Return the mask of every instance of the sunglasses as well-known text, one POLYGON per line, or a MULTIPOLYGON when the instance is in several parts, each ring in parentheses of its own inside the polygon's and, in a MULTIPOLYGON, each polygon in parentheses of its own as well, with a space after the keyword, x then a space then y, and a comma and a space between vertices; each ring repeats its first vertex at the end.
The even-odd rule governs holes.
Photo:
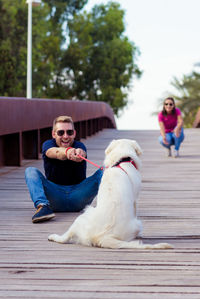
POLYGON ((168 106, 173 106, 173 104, 171 103, 166 103, 163 105, 167 106, 170 105, 168 106))
POLYGON ((74 130, 73 129, 69 129, 69 130, 64 131, 66 130, 59 130, 56 132, 58 136, 63 136, 65 132, 66 132, 68 136, 72 136, 74 134, 74 130))

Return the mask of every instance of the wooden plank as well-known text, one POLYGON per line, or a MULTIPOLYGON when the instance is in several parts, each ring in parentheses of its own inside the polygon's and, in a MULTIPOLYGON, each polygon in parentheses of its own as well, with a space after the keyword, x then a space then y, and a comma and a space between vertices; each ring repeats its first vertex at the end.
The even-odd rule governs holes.
MULTIPOLYGON (((112 139, 128 138, 137 140, 143 149, 142 189, 138 209, 138 214, 143 223, 143 242, 147 243, 168 242, 174 244, 174 249, 165 251, 159 250, 112 250, 86 247, 70 244, 64 245, 48 242, 47 238, 49 234, 54 232, 61 233, 65 231, 79 214, 77 213, 57 213, 54 220, 39 224, 32 224, 31 220, 34 210, 24 179, 24 171, 27 166, 34 166, 43 171, 42 160, 24 160, 21 167, 6 167, 0 168, 0 265, 0 298, 87 298, 106 299, 122 298, 147 299, 155 298, 192 299, 200 298, 200 260, 199 256, 200 252, 200 191, 200 152, 200 131, 196 129, 185 129, 186 137, 180 153, 181 157, 177 159, 165 157, 165 151, 157 142, 159 131, 122 131, 107 129, 84 141, 88 149, 88 158, 102 166, 104 155, 104 150, 112 139)), ((88 163, 88 175, 92 174, 97 169, 88 163)))

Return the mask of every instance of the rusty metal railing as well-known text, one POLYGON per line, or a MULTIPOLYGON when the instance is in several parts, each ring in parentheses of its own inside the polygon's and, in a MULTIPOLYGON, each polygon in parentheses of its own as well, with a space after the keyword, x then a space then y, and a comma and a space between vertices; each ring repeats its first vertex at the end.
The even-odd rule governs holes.
POLYGON ((83 101, 58 100, 46 99, 7 98, 5 97, 0 97, 0 166, 20 166, 23 159, 38 159, 41 151, 41 145, 46 139, 51 138, 52 123, 53 119, 60 115, 67 115, 71 116, 74 122, 77 133, 77 139, 85 138, 94 134, 104 128, 116 128, 116 125, 113 112, 109 105, 103 102, 83 101))

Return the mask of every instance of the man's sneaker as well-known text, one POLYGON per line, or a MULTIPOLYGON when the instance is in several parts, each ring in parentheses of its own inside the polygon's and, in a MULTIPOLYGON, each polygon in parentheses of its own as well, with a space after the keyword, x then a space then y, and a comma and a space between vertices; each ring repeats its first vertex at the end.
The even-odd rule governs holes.
POLYGON ((175 158, 179 157, 179 151, 177 150, 174 151, 174 156, 175 158))
POLYGON ((49 206, 43 205, 45 206, 40 206, 37 210, 36 212, 32 218, 32 222, 34 223, 41 222, 49 220, 54 217, 55 217, 55 215, 51 209, 50 210, 49 206))

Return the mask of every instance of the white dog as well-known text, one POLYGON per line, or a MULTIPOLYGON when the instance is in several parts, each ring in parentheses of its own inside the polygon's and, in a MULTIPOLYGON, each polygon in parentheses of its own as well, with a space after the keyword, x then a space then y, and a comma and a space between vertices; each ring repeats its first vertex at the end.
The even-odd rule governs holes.
POLYGON ((169 243, 161 243, 153 245, 149 244, 144 244, 140 241, 133 241, 135 237, 141 233, 142 227, 141 223, 136 216, 136 204, 138 199, 141 183, 141 176, 139 171, 141 166, 139 156, 142 152, 136 141, 125 139, 121 139, 112 141, 105 151, 105 160, 104 162, 105 168, 97 197, 97 203, 96 207, 89 206, 84 213, 79 216, 70 227, 67 232, 62 235, 53 234, 48 237, 48 240, 63 243, 75 243, 90 246, 109 248, 162 249, 166 249, 173 248, 169 243))

